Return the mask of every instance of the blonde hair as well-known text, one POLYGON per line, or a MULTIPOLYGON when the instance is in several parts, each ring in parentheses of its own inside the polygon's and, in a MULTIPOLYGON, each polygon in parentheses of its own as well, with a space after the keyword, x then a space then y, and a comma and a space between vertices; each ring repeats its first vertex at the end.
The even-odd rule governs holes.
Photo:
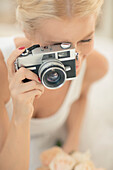
POLYGON ((104 0, 17 0, 18 5, 16 15, 17 19, 21 24, 23 29, 29 31, 33 31, 36 29, 40 29, 41 23, 41 21, 45 19, 54 18, 60 20, 64 19, 65 18, 69 18, 77 16, 83 17, 82 16, 92 15, 91 14, 95 13, 98 15, 100 12, 100 10, 104 0))

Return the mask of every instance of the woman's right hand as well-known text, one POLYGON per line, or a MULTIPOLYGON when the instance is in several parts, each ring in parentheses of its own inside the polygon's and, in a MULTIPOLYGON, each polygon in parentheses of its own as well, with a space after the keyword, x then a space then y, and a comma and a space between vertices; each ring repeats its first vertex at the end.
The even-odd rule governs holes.
POLYGON ((9 86, 10 93, 13 101, 13 112, 15 115, 16 121, 18 121, 29 116, 30 116, 31 119, 34 110, 33 103, 35 96, 39 98, 43 93, 44 91, 44 86, 39 82, 38 77, 37 75, 28 69, 22 67, 16 72, 15 68, 14 63, 16 59, 25 49, 22 50, 16 49, 10 56, 7 61, 8 74, 9 86), (25 79, 25 78, 32 80, 33 81, 26 82, 28 83, 24 83, 21 81, 25 79))

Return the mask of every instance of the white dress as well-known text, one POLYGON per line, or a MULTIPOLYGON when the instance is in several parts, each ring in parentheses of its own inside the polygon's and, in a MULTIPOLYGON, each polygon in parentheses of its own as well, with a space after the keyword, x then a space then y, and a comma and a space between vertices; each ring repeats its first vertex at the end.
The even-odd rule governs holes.
MULTIPOLYGON (((30 126, 30 135, 31 139, 30 146, 30 170, 34 170, 41 165, 40 164, 39 156, 42 151, 55 145, 58 140, 62 141, 64 144, 64 142, 66 138, 67 131, 66 130, 66 125, 65 127, 66 120, 69 114, 70 108, 72 103, 78 99, 80 95, 82 84, 86 68, 86 60, 84 60, 81 69, 79 76, 73 80, 72 80, 71 84, 64 101, 62 105, 56 113, 51 116, 47 118, 43 118, 31 119, 30 126)), ((0 48, 3 54, 5 62, 6 62, 8 58, 12 51, 16 48, 14 42, 14 37, 5 38, 1 38, 0 41, 0 48)), ((13 111, 13 106, 12 99, 10 98, 9 102, 5 105, 10 119, 11 119, 13 111)))

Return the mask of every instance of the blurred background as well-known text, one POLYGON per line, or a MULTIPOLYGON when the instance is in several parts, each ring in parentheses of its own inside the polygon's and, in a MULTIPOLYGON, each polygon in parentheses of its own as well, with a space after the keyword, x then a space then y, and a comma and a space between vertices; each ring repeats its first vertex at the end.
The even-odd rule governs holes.
MULTIPOLYGON (((89 149, 91 151, 92 159, 98 168, 99 167, 103 167, 107 169, 105 170, 113 170, 113 0, 105 0, 104 7, 103 5, 102 15, 100 16, 96 31, 96 38, 95 49, 96 49, 100 52, 107 58, 109 65, 109 70, 106 76, 97 82, 92 85, 94 86, 91 87, 88 99, 88 103, 86 111, 86 115, 83 124, 81 132, 80 141, 80 149, 81 151, 85 151, 89 149)), ((18 35, 23 35, 16 21, 15 16, 15 11, 16 5, 15 0, 0 0, 0 38, 9 36, 18 35)))

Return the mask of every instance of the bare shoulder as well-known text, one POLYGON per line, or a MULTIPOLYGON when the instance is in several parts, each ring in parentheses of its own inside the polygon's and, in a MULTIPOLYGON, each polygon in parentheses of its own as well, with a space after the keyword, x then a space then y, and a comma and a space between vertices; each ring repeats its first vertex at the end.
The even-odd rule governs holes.
POLYGON ((96 81, 97 81, 105 76, 108 71, 109 67, 108 62, 104 55, 103 55, 95 50, 87 57, 87 68, 85 78, 88 83, 91 84, 96 81))
POLYGON ((81 91, 81 96, 86 96, 88 93, 89 89, 93 83, 101 79, 107 74, 109 67, 107 59, 100 53, 94 50, 87 58, 87 68, 85 74, 83 83, 81 91))

